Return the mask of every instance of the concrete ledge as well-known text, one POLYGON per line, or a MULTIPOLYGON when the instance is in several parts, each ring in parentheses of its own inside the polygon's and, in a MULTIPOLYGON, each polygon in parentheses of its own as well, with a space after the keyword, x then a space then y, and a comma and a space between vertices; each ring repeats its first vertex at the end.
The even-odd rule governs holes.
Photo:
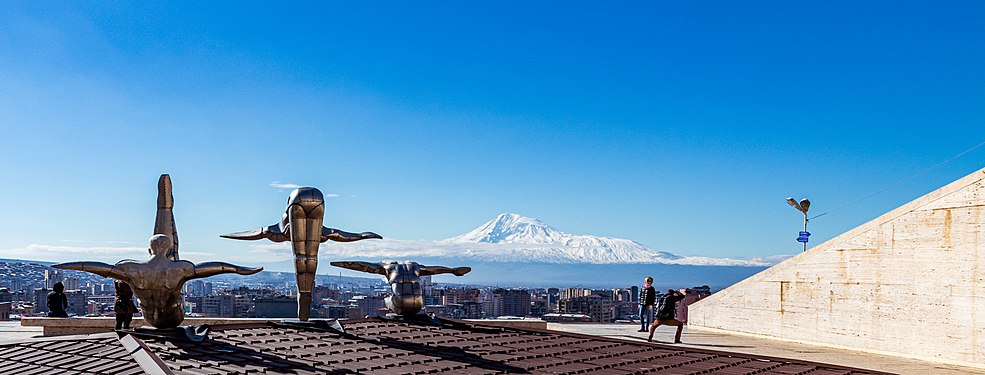
POLYGON ((547 322, 539 319, 467 319, 464 321, 473 322, 479 324, 503 327, 526 328, 547 330, 547 322))
MULTIPOLYGON (((37 317, 24 317, 21 321, 21 326, 43 327, 43 336, 53 336, 91 334, 114 331, 115 326, 115 317, 83 317, 61 318, 37 317)), ((184 319, 182 325, 207 325, 249 323, 258 323, 282 320, 269 318, 228 318, 206 317, 190 317, 184 319)), ((130 327, 132 328, 148 325, 141 317, 134 317, 130 327)))
MULTIPOLYGON (((113 331, 115 327, 115 317, 83 317, 61 318, 37 317, 24 317, 21 321, 22 326, 43 327, 43 336, 55 336, 93 334, 113 331)), ((279 321, 283 318, 230 318, 208 317, 189 317, 184 319, 181 325, 201 325, 206 324, 210 325, 252 323, 262 323, 272 321, 279 321)), ((537 319, 527 319, 517 320, 477 319, 468 321, 485 325, 508 327, 540 329, 547 329, 547 322, 537 319)), ((141 327, 148 324, 141 318, 135 317, 131 324, 131 328, 141 327)))

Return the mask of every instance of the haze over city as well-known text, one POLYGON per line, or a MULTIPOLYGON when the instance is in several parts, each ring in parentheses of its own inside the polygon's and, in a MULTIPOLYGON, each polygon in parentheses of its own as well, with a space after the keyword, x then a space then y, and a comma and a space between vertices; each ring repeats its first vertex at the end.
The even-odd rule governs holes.
MULTIPOLYGON (((0 159, 0 257, 49 261, 143 259, 153 226, 157 177, 164 172, 173 176, 176 220, 184 258, 264 264, 291 259, 289 248, 224 240, 219 234, 262 227, 279 221, 287 195, 296 186, 317 186, 327 195, 325 225, 349 231, 373 231, 391 240, 430 244, 465 234, 505 212, 537 219, 564 233, 624 239, 679 256, 768 262, 801 252, 802 216, 783 201, 787 196, 812 199, 811 246, 822 242, 981 167, 985 154, 985 108, 982 3, 964 2, 945 7, 923 4, 825 2, 821 4, 549 4, 319 4, 306 11, 253 4, 67 4, 14 2, 0 10, 0 159)), ((325 260, 332 257, 345 243, 324 246, 325 260)))

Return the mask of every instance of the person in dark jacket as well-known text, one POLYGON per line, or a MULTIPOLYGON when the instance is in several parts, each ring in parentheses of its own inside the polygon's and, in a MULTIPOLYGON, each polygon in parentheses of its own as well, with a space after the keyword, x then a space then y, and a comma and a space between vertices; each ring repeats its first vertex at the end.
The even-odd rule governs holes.
POLYGON ((67 318, 68 316, 66 310, 68 306, 67 296, 64 293, 64 285, 60 282, 56 282, 53 286, 53 291, 49 293, 47 297, 48 317, 58 317, 67 318))
POLYGON ((128 283, 118 280, 114 280, 115 291, 116 289, 114 308, 116 322, 115 327, 116 330, 125 329, 130 329, 130 325, 132 320, 133 314, 137 312, 137 308, 133 302, 133 293, 132 289, 128 283))
POLYGON ((649 276, 645 278, 645 286, 640 290, 639 303, 640 306, 639 315, 641 322, 641 329, 637 332, 646 332, 647 327, 653 322, 653 306, 655 302, 656 292, 652 285, 653 281, 653 278, 649 276))
POLYGON ((648 342, 651 341, 656 328, 661 325, 669 325, 677 327, 674 343, 682 343, 680 339, 684 323, 676 319, 676 304, 685 298, 686 293, 686 289, 680 289, 680 292, 670 289, 661 299, 657 309, 656 320, 649 328, 649 333, 648 342))

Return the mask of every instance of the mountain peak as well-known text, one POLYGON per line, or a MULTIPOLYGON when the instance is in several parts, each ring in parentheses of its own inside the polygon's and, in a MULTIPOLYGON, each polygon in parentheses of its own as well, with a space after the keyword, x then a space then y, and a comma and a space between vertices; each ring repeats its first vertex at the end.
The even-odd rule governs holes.
POLYGON ((488 243, 513 243, 536 244, 551 244, 563 242, 567 235, 551 227, 539 220, 513 213, 503 213, 466 234, 446 240, 447 242, 488 243))
POLYGON ((543 226, 547 227, 547 225, 538 219, 525 216, 513 213, 503 213, 498 215, 493 221, 500 223, 506 226, 527 225, 543 226))

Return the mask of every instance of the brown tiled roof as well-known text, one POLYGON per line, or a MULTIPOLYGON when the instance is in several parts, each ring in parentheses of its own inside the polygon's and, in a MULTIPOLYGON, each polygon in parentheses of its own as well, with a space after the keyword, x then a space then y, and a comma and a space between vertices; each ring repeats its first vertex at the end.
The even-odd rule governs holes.
MULTIPOLYGON (((175 374, 313 373, 412 374, 487 374, 510 373, 553 374, 631 374, 658 373, 693 374, 880 374, 878 372, 791 360, 646 343, 553 331, 484 326, 470 322, 450 321, 442 326, 377 319, 344 322, 345 334, 320 327, 275 323, 213 326, 209 338, 202 342, 164 338, 143 334, 132 335, 175 374)), ((145 359, 140 365, 115 336, 102 335, 68 339, 37 340, 0 346, 0 374, 69 373, 141 373, 139 365, 154 366, 145 359)))
POLYGON ((106 373, 125 374, 142 374, 143 371, 124 348, 115 334, 103 334, 80 338, 33 339, 0 346, 0 374, 16 374, 20 375, 41 374, 102 374, 106 373))

